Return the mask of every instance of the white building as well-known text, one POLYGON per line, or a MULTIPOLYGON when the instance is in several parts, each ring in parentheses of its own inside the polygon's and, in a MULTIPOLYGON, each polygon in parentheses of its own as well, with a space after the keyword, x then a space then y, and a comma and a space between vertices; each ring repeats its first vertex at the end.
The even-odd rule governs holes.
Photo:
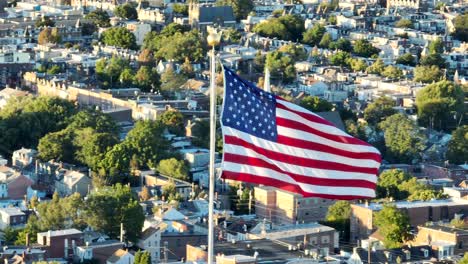
POLYGON ((141 248, 151 253, 151 259, 152 263, 160 263, 160 251, 161 232, 159 228, 149 227, 143 231, 140 239, 137 245, 141 248))

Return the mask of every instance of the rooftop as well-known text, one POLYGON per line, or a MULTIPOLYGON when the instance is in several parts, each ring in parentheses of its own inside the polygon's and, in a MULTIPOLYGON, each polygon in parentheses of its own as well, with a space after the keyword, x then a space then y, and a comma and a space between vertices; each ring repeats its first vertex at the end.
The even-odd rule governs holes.
MULTIPOLYGON (((467 205, 468 207, 468 200, 452 198, 453 199, 445 199, 425 201, 401 201, 393 202, 394 205, 398 208, 414 208, 425 207, 432 206, 430 207, 444 206, 448 206, 467 205)), ((369 208, 370 210, 377 211, 382 209, 383 205, 384 204, 378 203, 369 203, 368 205, 366 204, 355 204, 354 206, 364 207, 365 208, 369 208)))
POLYGON ((76 229, 64 229, 62 230, 50 231, 38 233, 38 235, 42 236, 51 237, 63 236, 79 234, 83 234, 84 233, 76 229))

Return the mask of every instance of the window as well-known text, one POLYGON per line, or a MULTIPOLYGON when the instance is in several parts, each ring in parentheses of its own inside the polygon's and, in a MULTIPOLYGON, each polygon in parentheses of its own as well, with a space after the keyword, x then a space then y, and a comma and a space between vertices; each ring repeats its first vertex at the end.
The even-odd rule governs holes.
POLYGON ((322 244, 325 244, 329 242, 329 236, 322 236, 321 241, 322 244))

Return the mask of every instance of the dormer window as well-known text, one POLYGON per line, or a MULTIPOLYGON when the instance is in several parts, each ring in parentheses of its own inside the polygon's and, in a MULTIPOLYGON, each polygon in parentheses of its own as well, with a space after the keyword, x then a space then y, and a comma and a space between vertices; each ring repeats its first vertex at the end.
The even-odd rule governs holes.
POLYGON ((429 255, 429 251, 426 249, 423 250, 424 254, 424 256, 426 259, 429 255))

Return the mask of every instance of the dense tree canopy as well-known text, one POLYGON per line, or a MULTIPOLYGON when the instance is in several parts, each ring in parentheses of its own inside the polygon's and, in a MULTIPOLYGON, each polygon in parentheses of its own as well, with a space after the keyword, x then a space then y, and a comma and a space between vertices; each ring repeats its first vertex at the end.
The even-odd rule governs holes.
POLYGON ((416 65, 414 56, 410 53, 406 53, 397 58, 396 62, 397 64, 401 64, 410 66, 414 66, 416 65))
POLYGON ((174 133, 178 135, 183 135, 185 130, 184 123, 184 118, 181 112, 175 109, 170 109, 161 114, 161 116, 157 119, 163 124, 170 130, 170 132, 174 133))
POLYGON ((386 148, 385 159, 391 162, 398 163, 412 163, 416 160, 421 158, 419 153, 424 149, 425 139, 424 134, 420 133, 417 125, 402 114, 394 114, 378 124, 384 133, 385 143, 386 148))
POLYGON ((122 222, 125 232, 125 239, 136 243, 142 229, 145 217, 142 208, 133 194, 129 186, 117 184, 116 186, 101 188, 97 191, 91 193, 88 197, 83 211, 86 223, 96 230, 103 232, 113 238, 118 238, 120 234, 120 225, 122 222))
POLYGON ((319 45, 319 44, 326 32, 326 30, 324 26, 319 23, 316 23, 314 26, 306 31, 303 36, 303 41, 304 43, 312 46, 316 46, 319 45))
POLYGON ((185 161, 181 160, 178 160, 174 158, 169 158, 171 159, 165 159, 160 161, 157 167, 157 171, 163 175, 169 176, 178 179, 187 181, 188 179, 189 181, 189 169, 185 161))
POLYGON ((455 30, 453 33, 454 37, 460 40, 460 41, 464 41, 467 42, 468 40, 468 13, 463 13, 465 14, 460 14, 455 18, 453 22, 454 24, 455 30))
POLYGON ((294 81, 296 76, 296 71, 294 65, 295 62, 292 57, 287 53, 282 52, 278 51, 274 51, 268 53, 266 57, 266 64, 270 71, 272 77, 276 79, 280 79, 284 83, 290 83, 294 81))
POLYGON ((351 43, 348 39, 344 38, 337 39, 339 40, 330 43, 329 48, 335 50, 341 50, 347 52, 352 52, 353 48, 351 43))
POLYGON ((385 247, 390 248, 395 248, 400 247, 401 244, 409 238, 410 234, 409 235, 410 228, 409 217, 405 213, 400 211, 393 205, 384 205, 382 209, 375 214, 375 224, 378 228, 379 232, 383 235, 384 239, 384 243, 385 247))
POLYGON ((396 105, 395 101, 388 97, 380 97, 375 100, 375 101, 371 103, 365 108, 364 113, 364 119, 371 125, 376 125, 380 122, 384 120, 388 117, 396 113, 396 112, 397 111, 392 108, 396 105))
POLYGON ((313 112, 323 112, 330 111, 333 109, 333 105, 327 101, 316 96, 305 96, 299 103, 299 105, 313 112))
POLYGON ((152 69, 148 66, 141 66, 134 77, 134 84, 143 91, 145 92, 149 92, 154 89, 160 87, 160 77, 158 73, 154 68, 152 69))
POLYGON ((152 263, 151 259, 151 255, 149 251, 139 251, 135 253, 134 264, 150 264, 152 263))
POLYGON ((110 27, 110 19, 109 14, 105 11, 100 9, 96 9, 85 16, 86 19, 91 20, 96 27, 110 27))
POLYGON ((376 74, 380 75, 385 69, 385 65, 382 59, 380 58, 378 58, 373 64, 368 67, 367 66, 366 72, 372 74, 376 74))
POLYGON ((420 65, 425 66, 436 66, 440 68, 446 68, 446 62, 444 58, 439 54, 438 53, 435 53, 424 56, 420 59, 420 65))
POLYGON ((351 207, 349 201, 337 201, 337 202, 328 208, 326 219, 328 221, 333 221, 349 219, 351 215, 351 207))
MULTIPOLYGON (((271 18, 265 22, 257 24, 252 30, 262 36, 273 38, 276 38, 284 40, 298 41, 302 39, 302 36, 305 30, 304 25, 304 20, 300 16, 294 15, 287 15, 277 18, 271 18)), ((321 37, 320 38, 318 41, 320 41, 321 37)))
POLYGON ((427 86, 418 92, 416 96, 416 104, 418 112, 418 120, 420 124, 437 129, 447 129, 449 125, 455 123, 454 116, 459 116, 464 114, 464 93, 460 86, 452 82, 444 80, 427 86))
POLYGON ((50 43, 55 44, 59 43, 61 41, 61 37, 59 33, 57 28, 45 28, 39 33, 38 38, 38 43, 43 45, 46 44, 50 43))
POLYGON ((126 28, 122 27, 112 27, 102 33, 101 37, 101 41, 105 44, 110 46, 114 46, 127 49, 135 49, 137 48, 135 35, 126 28))
POLYGON ((49 27, 53 27, 55 26, 55 22, 48 16, 44 16, 42 17, 38 17, 35 22, 35 26, 36 28, 49 27))
POLYGON ((180 15, 184 16, 188 16, 188 5, 176 3, 171 7, 173 8, 173 12, 180 15))
POLYGON ((348 63, 351 58, 351 54, 347 52, 342 51, 338 51, 329 58, 331 64, 336 66, 347 67, 348 65, 348 63))
POLYGON ((417 66, 414 70, 414 81, 419 82, 426 83, 430 83, 435 81, 439 81, 442 77, 442 72, 438 66, 434 65, 430 66, 417 66))
POLYGON ((138 19, 138 14, 136 8, 129 3, 125 3, 116 7, 114 10, 114 14, 118 17, 129 20, 134 20, 138 19))
POLYGON ((67 126, 70 117, 76 112, 76 108, 71 102, 61 99, 53 97, 36 97, 29 96, 25 97, 18 97, 10 99, 5 107, 0 110, 0 154, 6 156, 11 155, 12 152, 22 147, 31 148, 36 148, 40 138, 51 132, 55 132, 60 130, 67 126))
POLYGON ((157 37, 153 39, 152 47, 155 52, 155 57, 160 58, 158 59, 172 60, 180 62, 184 62, 187 57, 191 62, 195 62, 199 61, 206 56, 206 45, 205 41, 196 30, 185 32, 177 32, 172 35, 168 36, 161 37, 157 37))
POLYGON ((353 51, 356 55, 369 58, 370 57, 378 54, 380 50, 377 48, 376 48, 370 43, 366 40, 360 39, 355 42, 353 46, 353 51))
POLYGON ((381 74, 386 77, 392 79, 400 79, 403 75, 403 74, 402 70, 395 66, 391 65, 388 65, 381 74))
POLYGON ((468 125, 464 125, 459 127, 452 132, 452 137, 448 145, 447 155, 447 159, 451 162, 457 164, 462 164, 468 162, 468 125))

